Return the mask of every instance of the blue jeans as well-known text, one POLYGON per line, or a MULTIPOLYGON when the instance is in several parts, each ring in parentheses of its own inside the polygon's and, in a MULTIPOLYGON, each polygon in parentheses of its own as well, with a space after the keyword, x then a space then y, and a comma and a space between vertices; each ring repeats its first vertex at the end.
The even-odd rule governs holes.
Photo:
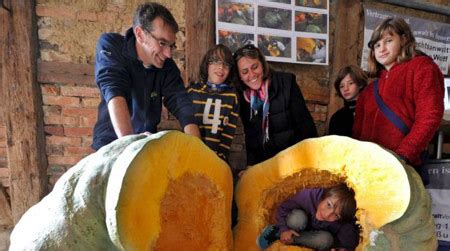
POLYGON ((287 226, 291 229, 299 233, 299 236, 293 236, 293 244, 299 246, 303 246, 311 248, 320 250, 325 249, 330 249, 333 245, 334 239, 331 233, 327 231, 322 230, 312 231, 305 231, 308 222, 308 218, 306 214, 303 210, 299 209, 293 209, 287 217, 287 226))

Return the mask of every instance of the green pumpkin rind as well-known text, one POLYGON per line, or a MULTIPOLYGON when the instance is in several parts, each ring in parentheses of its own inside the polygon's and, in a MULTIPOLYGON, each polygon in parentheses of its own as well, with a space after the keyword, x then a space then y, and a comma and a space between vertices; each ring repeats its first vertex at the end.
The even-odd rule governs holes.
POLYGON ((135 135, 122 138, 102 148, 98 151, 86 157, 70 169, 60 178, 51 192, 37 204, 30 208, 22 217, 15 227, 11 235, 10 250, 118 250, 109 238, 104 218, 105 211, 104 204, 108 177, 112 167, 118 157, 128 145, 147 136, 141 135, 135 135))
POLYGON ((431 199, 422 182, 421 178, 413 168, 407 165, 404 165, 407 172, 411 190, 411 199, 405 214, 397 220, 388 224, 380 229, 384 232, 375 242, 376 246, 367 246, 364 250, 378 250, 382 251, 386 250, 390 250, 433 251, 437 249, 437 240, 435 234, 435 226, 434 219, 431 213, 431 199), (393 245, 396 241, 397 243, 393 245))
POLYGON ((161 137, 168 132, 160 132, 160 133, 151 135, 148 137, 138 141, 134 142, 127 147, 117 159, 108 181, 109 186, 107 187, 106 192, 108 196, 105 202, 105 210, 106 214, 105 217, 108 233, 110 238, 114 245, 122 250, 126 250, 122 245, 116 217, 116 207, 118 203, 120 196, 122 186, 122 182, 127 172, 128 168, 135 159, 135 158, 146 145, 150 141, 161 137))

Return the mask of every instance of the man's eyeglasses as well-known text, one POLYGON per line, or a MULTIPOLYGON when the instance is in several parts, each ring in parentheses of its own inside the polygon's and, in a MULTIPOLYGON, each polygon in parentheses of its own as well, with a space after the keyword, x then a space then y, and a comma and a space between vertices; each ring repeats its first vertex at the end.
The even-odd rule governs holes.
POLYGON ((164 40, 160 38, 158 38, 151 33, 152 32, 147 31, 146 33, 148 33, 152 38, 158 42, 159 46, 163 49, 170 49, 171 51, 176 50, 177 47, 175 43, 171 44, 164 40))
POLYGON ((232 66, 228 63, 223 61, 223 60, 215 58, 211 58, 208 60, 208 64, 210 65, 221 66, 227 69, 230 69, 231 67, 232 66))

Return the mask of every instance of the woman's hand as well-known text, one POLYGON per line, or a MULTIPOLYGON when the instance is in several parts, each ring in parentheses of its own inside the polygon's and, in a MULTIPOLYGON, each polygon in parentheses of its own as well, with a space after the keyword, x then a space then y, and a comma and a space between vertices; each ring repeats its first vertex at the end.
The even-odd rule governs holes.
POLYGON ((300 234, 293 230, 289 230, 282 232, 280 235, 280 241, 284 244, 289 245, 293 243, 293 237, 296 236, 300 236, 298 235, 300 234))

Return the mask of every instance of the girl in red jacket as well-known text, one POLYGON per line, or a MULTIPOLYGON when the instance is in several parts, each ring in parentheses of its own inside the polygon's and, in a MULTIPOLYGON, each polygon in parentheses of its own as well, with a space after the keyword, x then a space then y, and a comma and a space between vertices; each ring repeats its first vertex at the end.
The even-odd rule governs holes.
POLYGON ((376 102, 373 82, 364 90, 357 101, 355 120, 353 128, 353 137, 360 140, 375 142, 393 151, 411 165, 418 167, 421 163, 420 154, 424 151, 436 132, 443 116, 444 106, 443 102, 444 94, 444 83, 443 76, 439 68, 432 59, 416 49, 415 39, 407 23, 402 18, 387 18, 375 30, 368 45, 371 49, 368 61, 370 77, 378 77, 378 93, 384 103, 405 125, 406 130, 402 130, 391 122, 376 102))

